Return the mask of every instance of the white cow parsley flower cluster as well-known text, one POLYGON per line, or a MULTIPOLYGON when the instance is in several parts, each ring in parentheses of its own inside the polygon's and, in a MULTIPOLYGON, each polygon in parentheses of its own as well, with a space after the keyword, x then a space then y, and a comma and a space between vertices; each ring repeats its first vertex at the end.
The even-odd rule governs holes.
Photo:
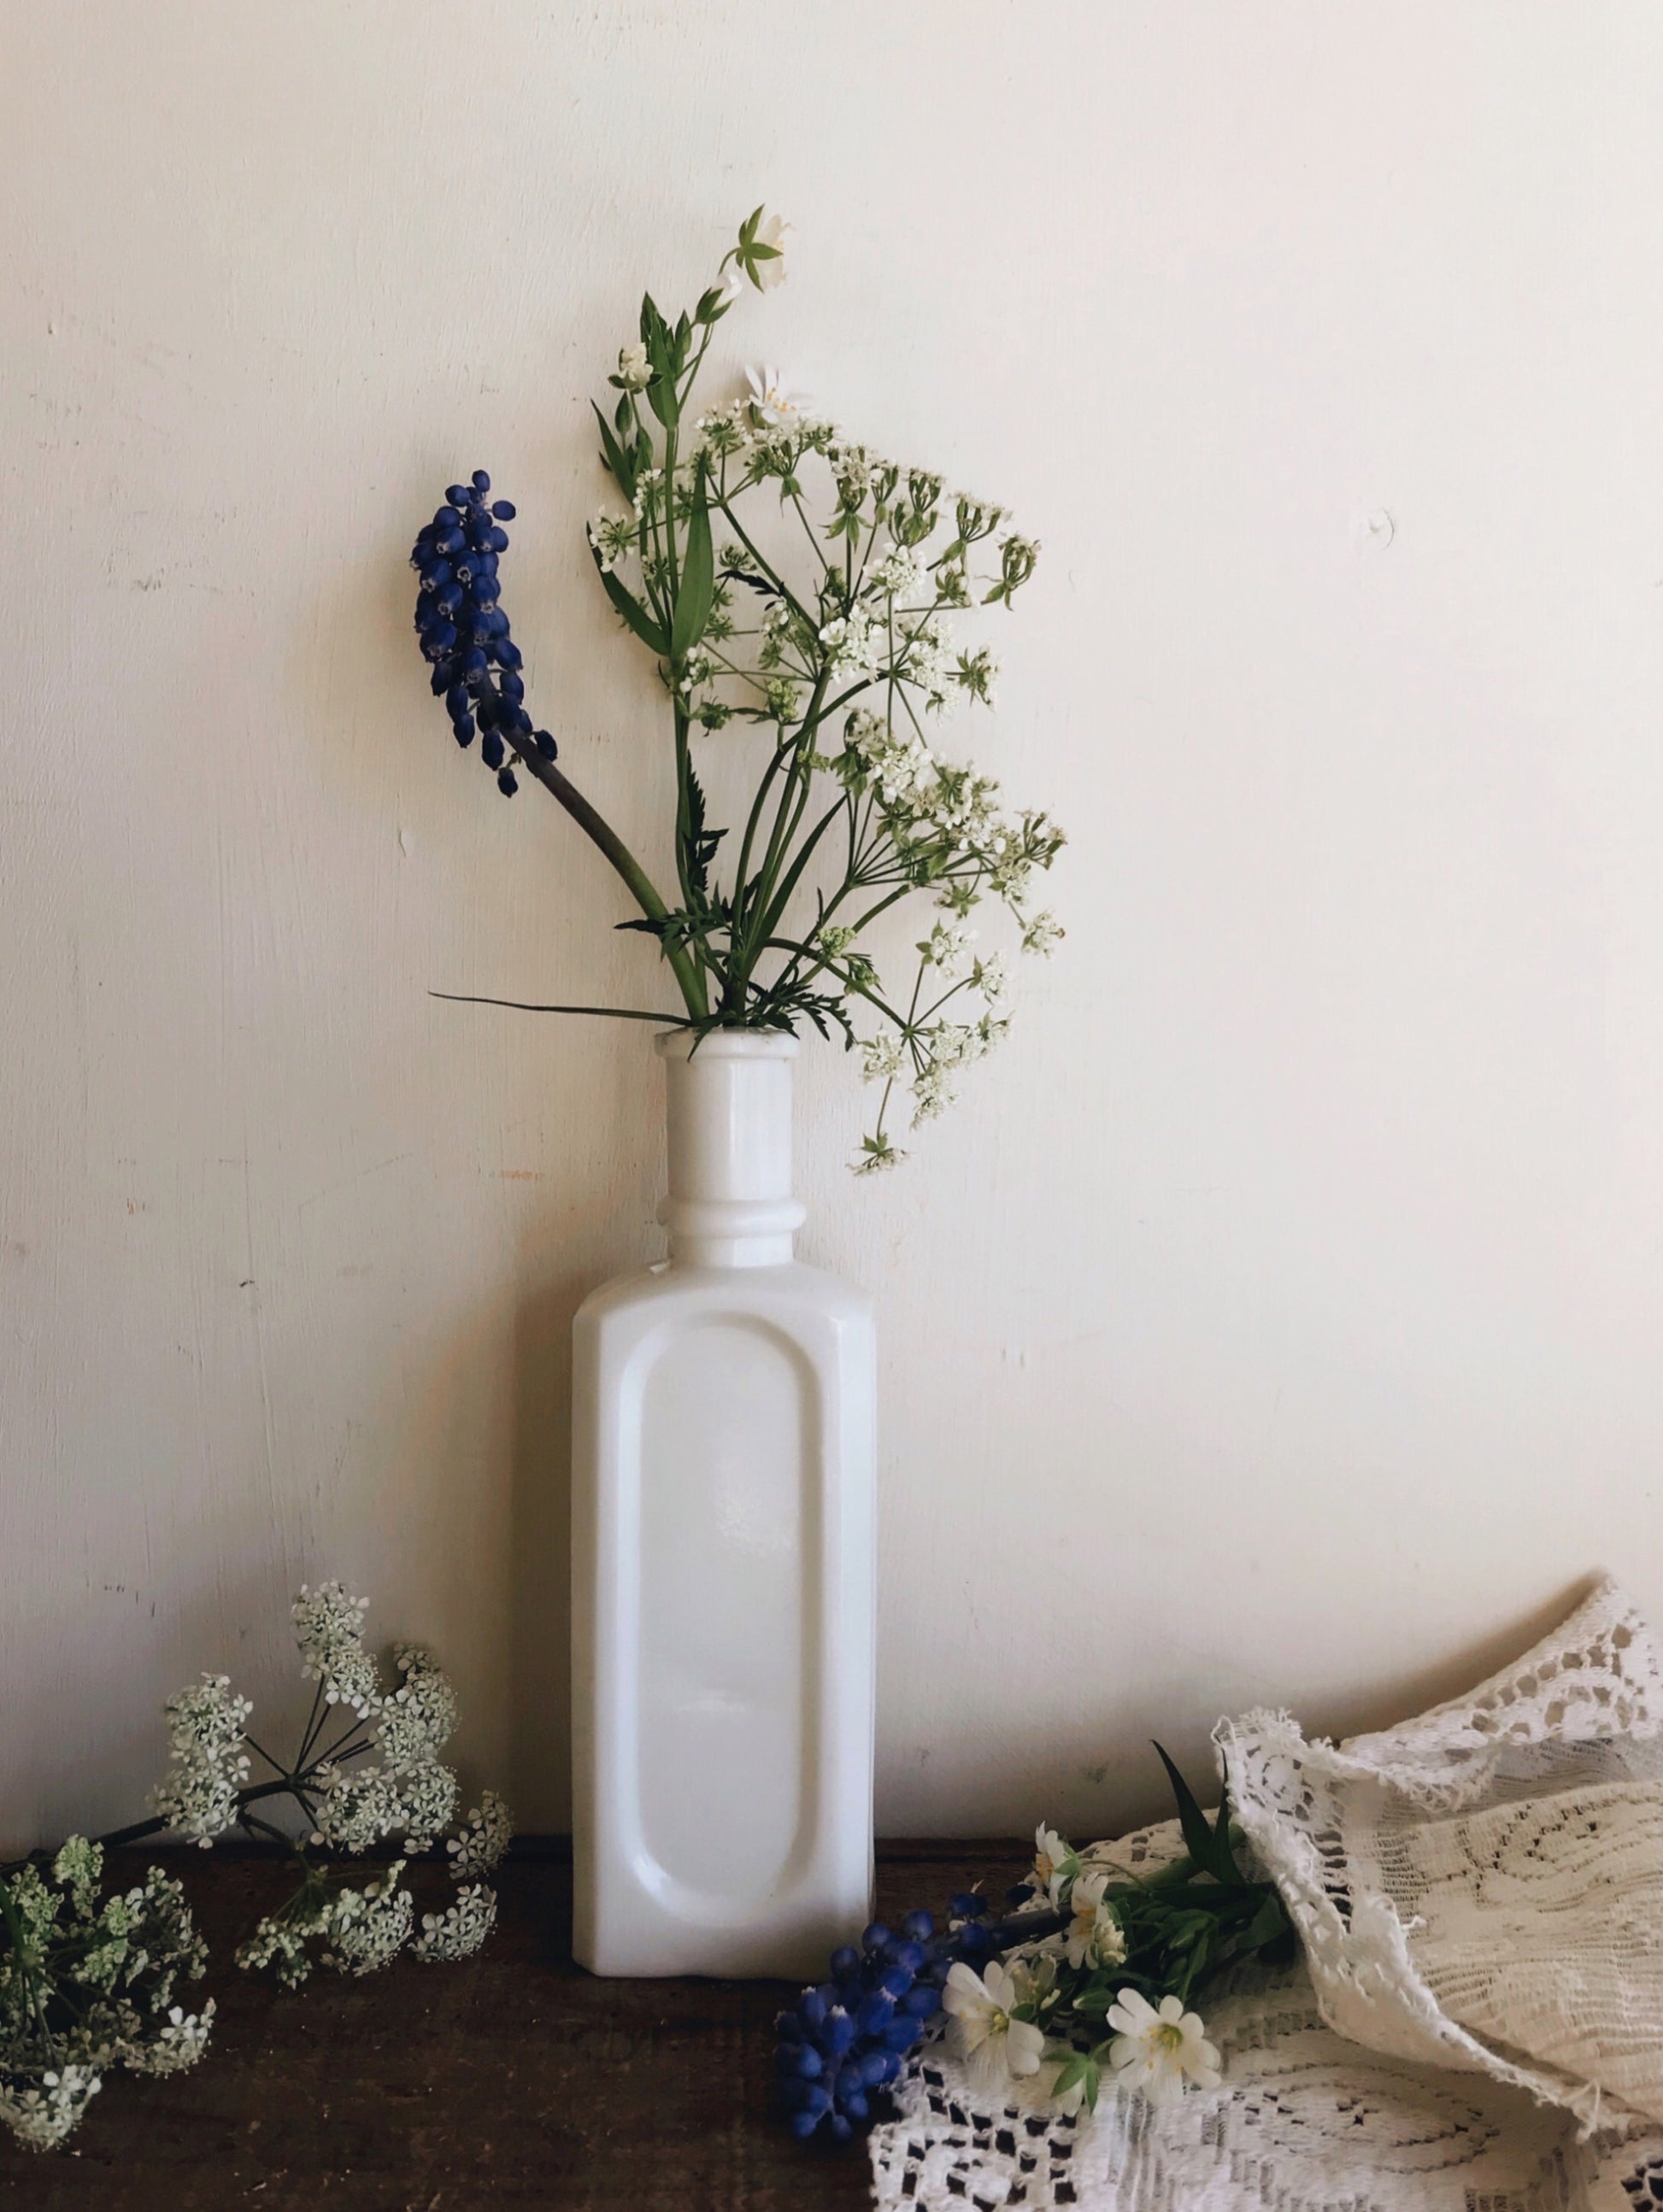
POLYGON ((76 1836, 65 1843, 49 1868, 30 1861, 0 1876, 0 2120, 27 2148, 52 2149, 75 2129, 108 2070, 120 2067, 154 2076, 178 2072, 199 2058, 212 2031, 213 2003, 189 2012, 179 1996, 180 1984, 201 1977, 207 1956, 178 1882, 154 1869, 125 1893, 101 1898, 103 1847, 76 1836))
MULTIPOLYGON (((284 1836, 267 1818, 271 1802, 286 1799, 305 1816, 308 1844, 357 1857, 392 1844, 403 1854, 393 1873, 369 1883, 343 1883, 302 1854, 304 1873, 299 1891, 258 1926, 237 1954, 245 1966, 271 1966, 290 1986, 306 1979, 314 1957, 356 1974, 370 1971, 396 1952, 414 1928, 414 1898, 393 1879, 411 1856, 430 1850, 458 1819, 458 1776, 441 1756, 457 1723, 456 1693, 427 1646, 405 1642, 393 1647, 393 1687, 362 1641, 368 1601, 334 1581, 302 1588, 291 1610, 304 1675, 316 1685, 312 1714, 293 1765, 275 1768, 272 1781, 249 1784, 248 1703, 233 1695, 227 1677, 210 1677, 169 1704, 174 1766, 154 1801, 161 1816, 206 1843, 235 1824, 257 1835, 284 1836)), ((459 1887, 493 1870, 512 1836, 512 1819, 503 1799, 490 1792, 448 1841, 446 1869, 459 1887)))
POLYGON ((447 1841, 447 1851, 454 1860, 450 1871, 458 1881, 493 1872, 507 1851, 513 1832, 511 1814, 504 1800, 494 1791, 484 1791, 479 1806, 472 1810, 460 1832, 447 1841))
POLYGON ((90 2069, 70 2064, 44 2069, 32 2081, 0 2083, 0 2120, 25 2148, 40 2150, 57 2148, 78 2124, 91 2098, 103 2087, 101 2075, 90 2069))
POLYGON ((368 1600, 350 1595, 339 1582, 331 1582, 314 1590, 304 1584, 291 1609, 305 1676, 320 1683, 326 1705, 343 1705, 363 1718, 374 1712, 379 1701, 378 1677, 374 1661, 362 1647, 362 1636, 368 1600))
MULTIPOLYGON (((376 1971, 406 1948, 426 1962, 460 1960, 478 1948, 496 1921, 496 1896, 488 1881, 512 1839, 512 1818, 503 1798, 487 1791, 437 1855, 451 1881, 450 1904, 417 1915, 417 1892, 404 1880, 413 1853, 428 1851, 457 1818, 458 1778, 440 1757, 457 1723, 456 1695, 429 1650, 417 1644, 396 1645, 391 1688, 362 1640, 367 1601, 332 1582, 302 1589, 291 1611, 304 1674, 315 1685, 311 1713, 291 1765, 281 1766, 246 1734, 253 1709, 222 1674, 209 1674, 168 1702, 170 1768, 152 1797, 155 1816, 110 1838, 125 1844, 167 1827, 207 1844, 233 1827, 286 1844, 299 1862, 300 1885, 282 1905, 258 1923, 235 1954, 244 1967, 271 1966, 285 1985, 298 1986, 319 1963, 354 1976, 376 1971), (350 1879, 314 1854, 320 1845, 357 1855, 394 1842, 403 1847, 389 1865, 350 1879), (250 1781, 251 1753, 272 1770, 270 1780, 250 1781), (269 1816, 285 1802, 292 1810, 286 1829, 269 1816), (308 1824, 297 1839, 292 1814, 308 1824)), ((212 2034, 214 2002, 186 2006, 182 1985, 204 1973, 207 1956, 179 1882, 155 1869, 124 1893, 101 1898, 104 1845, 71 1837, 47 1868, 34 1859, 0 1873, 0 2124, 29 2148, 51 2148, 72 2132, 111 2067, 166 2076, 196 2063, 212 2034)))
POLYGON ((454 1903, 444 1913, 423 1915, 420 1932, 410 1945, 414 1956, 426 1962, 453 1961, 472 1954, 480 1948, 495 1923, 497 1907, 496 1893, 483 1883, 471 1883, 460 1889, 454 1903))
POLYGON ((251 1762, 244 1747, 244 1730, 253 1711, 252 1703, 233 1692, 228 1675, 204 1674, 198 1684, 189 1686, 168 1701, 165 1710, 170 1742, 170 1770, 150 1795, 151 1808, 168 1826, 207 1848, 236 1820, 240 1790, 248 1779, 251 1762))

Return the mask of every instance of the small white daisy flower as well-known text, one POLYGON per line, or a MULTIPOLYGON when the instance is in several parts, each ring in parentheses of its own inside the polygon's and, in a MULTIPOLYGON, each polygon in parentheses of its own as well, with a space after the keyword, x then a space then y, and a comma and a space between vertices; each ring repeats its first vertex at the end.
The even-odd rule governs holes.
POLYGON ((1203 2021, 1196 2013, 1185 2011, 1176 1995, 1164 1996, 1158 2008, 1130 1988, 1121 1990, 1118 2002, 1107 2013, 1108 2025, 1117 2031, 1109 2054, 1118 2086, 1141 2091, 1152 2105, 1164 2104, 1181 2094, 1188 2081, 1205 2090, 1217 2087, 1221 2080, 1221 2057, 1216 2046, 1205 2039, 1203 2021))
POLYGON ((1074 1883, 1069 1899, 1071 1919, 1063 1932, 1067 1958, 1071 1967, 1118 1966, 1127 1955, 1124 1931, 1112 1905, 1103 1901, 1109 1875, 1101 1870, 1080 1875, 1074 1883))
POLYGON ((746 374, 752 395, 751 405, 764 423, 773 427, 785 426, 802 420, 813 404, 811 396, 789 386, 777 367, 767 365, 746 368, 746 374))
POLYGON ((1010 2094, 1014 2085, 1038 2073, 1043 2059, 1045 2037, 1036 2023, 1013 2019, 1012 2013, 1021 1999, 1015 1977, 999 1961, 990 1961, 980 1977, 963 1960, 953 1964, 941 1999, 949 2017, 949 2046, 963 2064, 979 2094, 1002 2099, 1010 2094))

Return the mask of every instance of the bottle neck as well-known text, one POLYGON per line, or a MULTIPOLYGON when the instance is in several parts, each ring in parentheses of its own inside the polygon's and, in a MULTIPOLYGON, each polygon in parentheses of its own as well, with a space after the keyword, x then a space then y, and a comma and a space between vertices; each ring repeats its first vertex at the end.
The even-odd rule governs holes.
POLYGON ((794 1233, 806 1211, 792 1196, 792 1061, 798 1049, 795 1038, 783 1034, 717 1030, 695 1042, 679 1031, 655 1040, 667 1076, 669 1193, 659 1209, 659 1218, 670 1231, 670 1257, 679 1264, 723 1268, 785 1264, 794 1258, 794 1233))

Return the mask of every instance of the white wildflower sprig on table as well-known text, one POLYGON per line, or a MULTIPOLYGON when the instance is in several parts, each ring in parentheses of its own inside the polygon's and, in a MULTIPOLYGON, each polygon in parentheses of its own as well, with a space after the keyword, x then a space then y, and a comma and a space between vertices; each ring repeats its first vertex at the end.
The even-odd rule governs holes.
POLYGON ((533 727, 519 649, 500 603, 499 562, 513 503, 491 500, 486 471, 454 484, 415 543, 417 634, 459 743, 479 753, 509 797, 526 774, 542 784, 601 850, 640 910, 625 926, 655 938, 681 1003, 676 1012, 554 1006, 546 1012, 618 1013, 703 1034, 719 1028, 840 1034, 881 1088, 855 1166, 868 1174, 905 1158, 888 1128, 892 1113, 921 1127, 952 1103, 965 1071, 1007 1034, 1009 971, 996 950, 968 956, 972 923, 997 917, 1022 952, 1049 954, 1063 932, 1033 896, 1065 840, 1044 812, 1006 808, 996 781, 951 756, 938 732, 956 708, 992 706, 999 665, 986 643, 958 635, 962 615, 1011 605, 1033 574, 1040 548, 995 503, 844 434, 773 365, 749 368, 744 391, 696 413, 692 396, 717 326, 747 287, 764 293, 784 279, 787 225, 758 206, 691 310, 672 319, 643 297, 637 336, 620 348, 607 407, 595 406, 603 465, 623 505, 597 513, 587 528, 598 580, 624 628, 651 653, 664 691, 675 787, 674 884, 661 889, 559 763, 554 737, 533 727), (885 913, 906 900, 935 906, 911 983, 891 986, 868 943, 885 913), (730 828, 708 822, 700 750, 720 732, 724 753, 742 748, 748 793, 730 828))
POLYGON ((0 2123, 31 2148, 51 2148, 72 2132, 112 2067, 161 2075, 195 2063, 210 2038, 213 2001, 188 2011, 180 1992, 207 1964, 180 1884, 155 1869, 126 1893, 100 1899, 106 1845, 130 1844, 170 1829, 205 1848, 231 1832, 283 1845, 300 1870, 296 1890, 252 1930, 235 1955, 244 1968, 271 1967, 287 1987, 298 1987, 319 1964, 354 1977, 377 1971, 404 1950, 425 1963, 460 1960, 477 1951, 495 1925, 497 1897, 488 1881, 512 1840, 512 1819, 504 1800, 490 1791, 458 1823, 458 1778, 440 1757, 456 1723, 456 1695, 429 1651, 417 1644, 395 1645, 391 1684, 362 1641, 367 1602, 336 1582, 302 1589, 291 1612, 304 1674, 315 1689, 299 1749, 287 1765, 271 1756, 248 1731, 253 1709, 224 1675, 210 1674, 167 1702, 170 1768, 152 1795, 153 1816, 97 1842, 72 1837, 50 1863, 33 1858, 0 1870, 0 2123), (417 1893, 404 1880, 411 1855, 428 1850, 450 1829, 442 1862, 453 1888, 449 1905, 418 1914, 417 1893), (344 1872, 328 1854, 357 1856, 385 1845, 398 1855, 367 1875, 344 1872), (270 1817, 287 1803, 287 1826, 270 1817), (271 1772, 251 1780, 254 1760, 271 1772))
POLYGON ((0 2121, 25 2148, 52 2149, 71 2134, 108 2072, 119 2068, 160 2076, 194 2064, 209 2040, 214 2008, 211 1999, 188 2010, 182 1992, 204 1972, 207 1954, 178 1882, 154 1868, 126 1891, 102 1897, 103 1845, 75 1836, 49 1861, 27 1861, 0 1874, 0 2121))

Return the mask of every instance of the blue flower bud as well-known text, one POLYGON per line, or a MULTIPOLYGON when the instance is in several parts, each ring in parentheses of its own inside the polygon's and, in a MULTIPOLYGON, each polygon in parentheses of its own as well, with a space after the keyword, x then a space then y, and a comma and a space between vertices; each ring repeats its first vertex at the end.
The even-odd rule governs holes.
POLYGON ((901 2009, 913 2017, 923 2020, 933 2017, 941 2008, 941 2000, 939 1991, 929 1984, 916 1983, 901 2000, 901 2009))
POLYGON ((825 2124, 830 2133, 835 2140, 841 2142, 849 2140, 853 2133, 850 2121, 839 2113, 832 2112, 828 2116, 825 2124))
POLYGON ((434 519, 434 525, 436 531, 442 533, 450 531, 459 523, 461 519, 458 506, 445 504, 436 509, 434 519))
POLYGON ((879 2086, 887 2078, 892 2055, 880 2051, 874 2051, 863 2053, 860 2063, 863 2084, 868 2087, 879 2086))
POLYGON ((496 520, 505 522, 515 519, 516 509, 513 502, 506 500, 499 500, 492 503, 490 512, 496 520))
POLYGON ((868 2115, 869 2105, 862 2089, 857 2089, 840 2096, 838 2100, 839 2114, 846 2129, 851 2121, 863 2121, 868 2115))
POLYGON ((503 675, 500 687, 503 696, 517 702, 523 700, 525 690, 523 679, 516 674, 503 675))
POLYGON ((472 716, 463 716, 456 720, 453 726, 454 736, 459 745, 465 750, 471 744, 475 732, 475 726, 472 716))
POLYGON ((889 1966, 880 1978, 878 1987, 885 1994, 898 2002, 913 1985, 913 1977, 911 1972, 901 1965, 889 1966))
POLYGON ((886 1924, 875 1921, 866 1927, 862 1938, 862 1948, 868 1951, 880 1951, 888 1944, 892 1933, 886 1924))
POLYGON ((902 1936, 913 1943, 922 1943, 927 1942, 934 1936, 935 1925, 934 1917, 928 1911, 917 1910, 910 1912, 904 1917, 900 1924, 902 1936))
POLYGON ((859 2031, 862 2036, 875 2036, 880 2034, 892 2020, 894 2013, 893 2001, 883 1991, 876 1991, 868 1997, 860 2007, 856 2017, 859 2031))
POLYGON ((850 2049, 856 2037, 856 2023, 847 2011, 839 2007, 832 2009, 829 2014, 820 2038, 821 2046, 829 2056, 840 2056, 850 2049))
POLYGON ((459 483, 454 483, 447 488, 446 500, 454 506, 460 507, 466 503, 471 495, 471 487, 459 483))
POLYGON ((793 2069, 801 2078, 810 2080, 819 2078, 825 2070, 823 2059, 819 2051, 811 2044, 805 2043, 796 2047, 791 2062, 793 2069))
POLYGON ((495 657, 500 666, 511 671, 517 671, 521 665, 523 658, 518 647, 509 640, 503 639, 495 647, 495 657))
POLYGON ((894 1966, 905 1968, 910 1976, 917 1972, 925 1963, 927 1955, 921 1943, 915 1940, 891 1946, 890 1957, 894 1966))
POLYGON ((518 789, 517 780, 511 769, 505 767, 498 773, 497 781, 499 789, 504 796, 514 796, 518 789))
POLYGON ((549 732, 540 730, 534 732, 534 740, 539 752, 545 760, 553 761, 557 756, 557 744, 549 732))
POLYGON ((484 738, 481 748, 481 756, 488 768, 496 770, 502 767, 506 754, 503 738, 493 730, 484 738))
POLYGON ((806 1990, 799 2003, 798 2011, 807 2027, 816 2032, 823 2027, 829 2008, 827 2002, 818 1988, 806 1990))
POLYGON ((899 2053, 910 2049, 922 2035, 923 2024, 921 2020, 909 2014, 902 2013, 891 2021, 881 2032, 883 2043, 888 2050, 899 2053))
POLYGON ((473 472, 472 480, 474 489, 482 495, 487 494, 490 489, 490 478, 484 470, 477 470, 473 472))
POLYGON ((990 1909, 986 1899, 975 1893, 957 1893, 949 1899, 948 1908, 950 1916, 956 1918, 972 1919, 986 1914, 990 1909))

